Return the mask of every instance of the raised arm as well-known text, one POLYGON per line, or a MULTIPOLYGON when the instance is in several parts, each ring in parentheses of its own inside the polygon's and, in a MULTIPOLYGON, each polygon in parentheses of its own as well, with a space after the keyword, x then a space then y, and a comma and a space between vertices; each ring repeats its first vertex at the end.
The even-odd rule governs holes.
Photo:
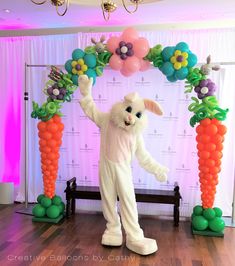
POLYGON ((92 89, 93 78, 88 79, 87 75, 81 75, 80 77, 79 75, 78 83, 82 97, 79 102, 81 107, 86 115, 99 127, 101 127, 102 121, 103 121, 106 114, 98 110, 92 97, 91 89, 92 89))
POLYGON ((157 162, 155 160, 146 149, 145 146, 144 141, 142 136, 140 135, 137 140, 137 145, 136 154, 135 152, 138 161, 141 167, 145 169, 147 171, 151 173, 155 176, 158 181, 163 182, 167 181, 167 173, 169 170, 168 168, 163 166, 157 162))

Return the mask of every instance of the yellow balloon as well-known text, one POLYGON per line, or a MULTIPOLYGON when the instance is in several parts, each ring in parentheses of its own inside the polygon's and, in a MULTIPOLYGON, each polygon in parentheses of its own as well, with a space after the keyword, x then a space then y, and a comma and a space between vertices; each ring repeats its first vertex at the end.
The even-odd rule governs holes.
POLYGON ((181 63, 177 62, 174 64, 174 68, 177 70, 179 70, 181 67, 181 63))
POLYGON ((180 50, 176 50, 174 54, 175 54, 176 57, 182 54, 180 50))
POLYGON ((73 74, 77 74, 78 73, 76 69, 74 68, 73 67, 72 72, 73 74))
POLYGON ((85 65, 82 65, 81 69, 83 72, 87 71, 88 68, 87 65, 83 64, 85 65))
POLYGON ((176 57, 174 56, 172 56, 170 60, 172 64, 173 62, 173 64, 176 63, 176 57))
POLYGON ((182 62, 181 63, 182 67, 186 67, 188 65, 188 61, 186 60, 182 62))
POLYGON ((72 61, 71 65, 73 66, 71 67, 75 67, 76 66, 78 62, 76 61, 72 61))
POLYGON ((79 70, 78 73, 78 75, 83 75, 85 73, 81 70, 79 70))
POLYGON ((186 60, 188 57, 188 53, 187 52, 183 52, 182 55, 186 60))
POLYGON ((82 66, 83 64, 84 66, 84 60, 83 59, 79 59, 78 62, 78 64, 82 66))

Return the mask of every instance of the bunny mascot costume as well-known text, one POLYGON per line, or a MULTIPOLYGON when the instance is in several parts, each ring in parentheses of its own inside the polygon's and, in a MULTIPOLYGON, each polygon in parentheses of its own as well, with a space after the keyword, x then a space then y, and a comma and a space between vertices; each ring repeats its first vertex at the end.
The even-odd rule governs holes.
POLYGON ((120 102, 114 105, 109 113, 103 113, 97 109, 92 97, 91 92, 93 80, 85 75, 81 75, 78 80, 80 91, 82 95, 80 102, 81 107, 88 117, 100 128, 101 136, 100 152, 99 173, 99 180, 102 203, 103 214, 107 222, 105 231, 102 237, 102 245, 117 246, 122 245, 123 240, 120 219, 117 210, 117 195, 119 198, 122 223, 126 233, 126 244, 127 248, 141 255, 147 255, 157 251, 157 245, 155 239, 145 238, 143 232, 138 223, 138 215, 131 170, 131 160, 135 154, 141 166, 146 170, 156 176, 157 179, 162 182, 167 180, 167 174, 168 169, 156 162, 146 150, 141 132, 146 122, 146 118, 145 111, 146 109, 158 115, 162 115, 162 111, 159 105, 154 101, 147 99, 141 99, 137 93, 132 93, 126 96, 123 102, 120 102))

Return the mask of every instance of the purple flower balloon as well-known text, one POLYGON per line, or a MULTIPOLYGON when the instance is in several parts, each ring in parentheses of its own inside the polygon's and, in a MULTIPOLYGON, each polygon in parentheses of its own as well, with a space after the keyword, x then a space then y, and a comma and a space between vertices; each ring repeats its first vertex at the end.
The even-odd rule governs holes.
POLYGON ((196 92, 199 99, 202 99, 208 96, 210 96, 214 95, 215 90, 216 92, 216 87, 215 83, 210 80, 211 79, 208 79, 200 81, 199 85, 196 87, 195 87, 194 91, 196 92))

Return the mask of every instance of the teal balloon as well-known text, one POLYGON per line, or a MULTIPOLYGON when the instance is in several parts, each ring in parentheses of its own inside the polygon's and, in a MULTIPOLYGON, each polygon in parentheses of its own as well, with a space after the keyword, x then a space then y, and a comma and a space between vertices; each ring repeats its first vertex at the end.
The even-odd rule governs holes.
POLYGON ((62 201, 60 204, 61 205, 58 205, 60 212, 61 213, 63 213, 65 209, 65 205, 62 201))
POLYGON ((46 208, 47 208, 52 204, 52 200, 50 198, 46 197, 44 197, 41 201, 41 205, 46 208))
POLYGON ((65 65, 65 69, 69 74, 72 70, 72 64, 71 66, 72 60, 68 60, 69 61, 66 61, 65 65))
POLYGON ((84 58, 83 58, 85 63, 88 67, 89 68, 94 68, 96 65, 96 56, 93 54, 85 54, 84 58))
POLYGON ((39 218, 44 217, 46 213, 46 209, 40 204, 36 204, 33 209, 32 212, 34 216, 39 218))
POLYGON ((183 52, 188 52, 189 51, 189 47, 187 43, 183 42, 181 42, 177 44, 175 48, 175 50, 179 50, 183 52))
POLYGON ((193 219, 196 215, 193 213, 191 216, 191 222, 193 219))
POLYGON ((84 57, 85 53, 83 50, 79 49, 75 49, 72 54, 73 61, 74 60, 78 60, 84 57))
POLYGON ((223 231, 225 226, 225 222, 219 217, 215 217, 213 220, 209 221, 209 227, 212 231, 217 232, 221 232, 223 231))
POLYGON ((71 81, 72 79, 73 84, 78 86, 78 75, 72 75, 71 81))
POLYGON ((172 63, 168 62, 164 62, 160 70, 161 70, 164 75, 168 76, 172 76, 174 74, 174 70, 175 71, 173 66, 172 63))
POLYGON ((60 214, 60 210, 58 206, 54 205, 51 205, 48 209, 47 207, 46 214, 49 218, 53 219, 57 218, 60 214))
POLYGON ((175 72, 175 77, 179 80, 183 80, 187 77, 188 73, 188 68, 184 67, 176 71, 175 72))
POLYGON ((214 207, 213 210, 215 211, 216 217, 222 217, 222 215, 223 213, 221 209, 217 207, 214 207))
POLYGON ((93 79, 93 86, 95 84, 96 80, 96 75, 97 77, 95 70, 91 69, 88 69, 85 73, 89 78, 92 77, 93 79))
POLYGON ((167 80, 170 82, 176 82, 177 81, 177 77, 176 79, 175 75, 171 75, 173 76, 167 76, 167 80))
POLYGON ((44 194, 40 194, 37 198, 37 202, 40 203, 41 203, 41 200, 46 196, 44 194))
POLYGON ((60 196, 56 196, 56 194, 52 199, 52 204, 55 205, 61 205, 59 204, 63 201, 62 200, 60 196))
POLYGON ((214 210, 211 208, 206 208, 208 209, 204 209, 203 212, 203 216, 208 220, 213 220, 214 219, 216 215, 214 210))
POLYGON ((198 205, 196 205, 193 209, 193 215, 194 213, 197 217, 198 216, 202 215, 203 211, 203 210, 202 206, 198 205))
POLYGON ((167 46, 169 47, 165 47, 162 52, 161 54, 164 61, 169 61, 172 56, 174 55, 175 47, 173 47, 167 46))
POLYGON ((196 65, 197 63, 197 56, 195 54, 191 53, 190 52, 188 57, 187 61, 188 59, 188 63, 187 67, 190 68, 196 65))
POLYGON ((208 221, 202 216, 195 216, 192 221, 193 228, 199 231, 202 231, 207 229, 208 225, 208 221))

